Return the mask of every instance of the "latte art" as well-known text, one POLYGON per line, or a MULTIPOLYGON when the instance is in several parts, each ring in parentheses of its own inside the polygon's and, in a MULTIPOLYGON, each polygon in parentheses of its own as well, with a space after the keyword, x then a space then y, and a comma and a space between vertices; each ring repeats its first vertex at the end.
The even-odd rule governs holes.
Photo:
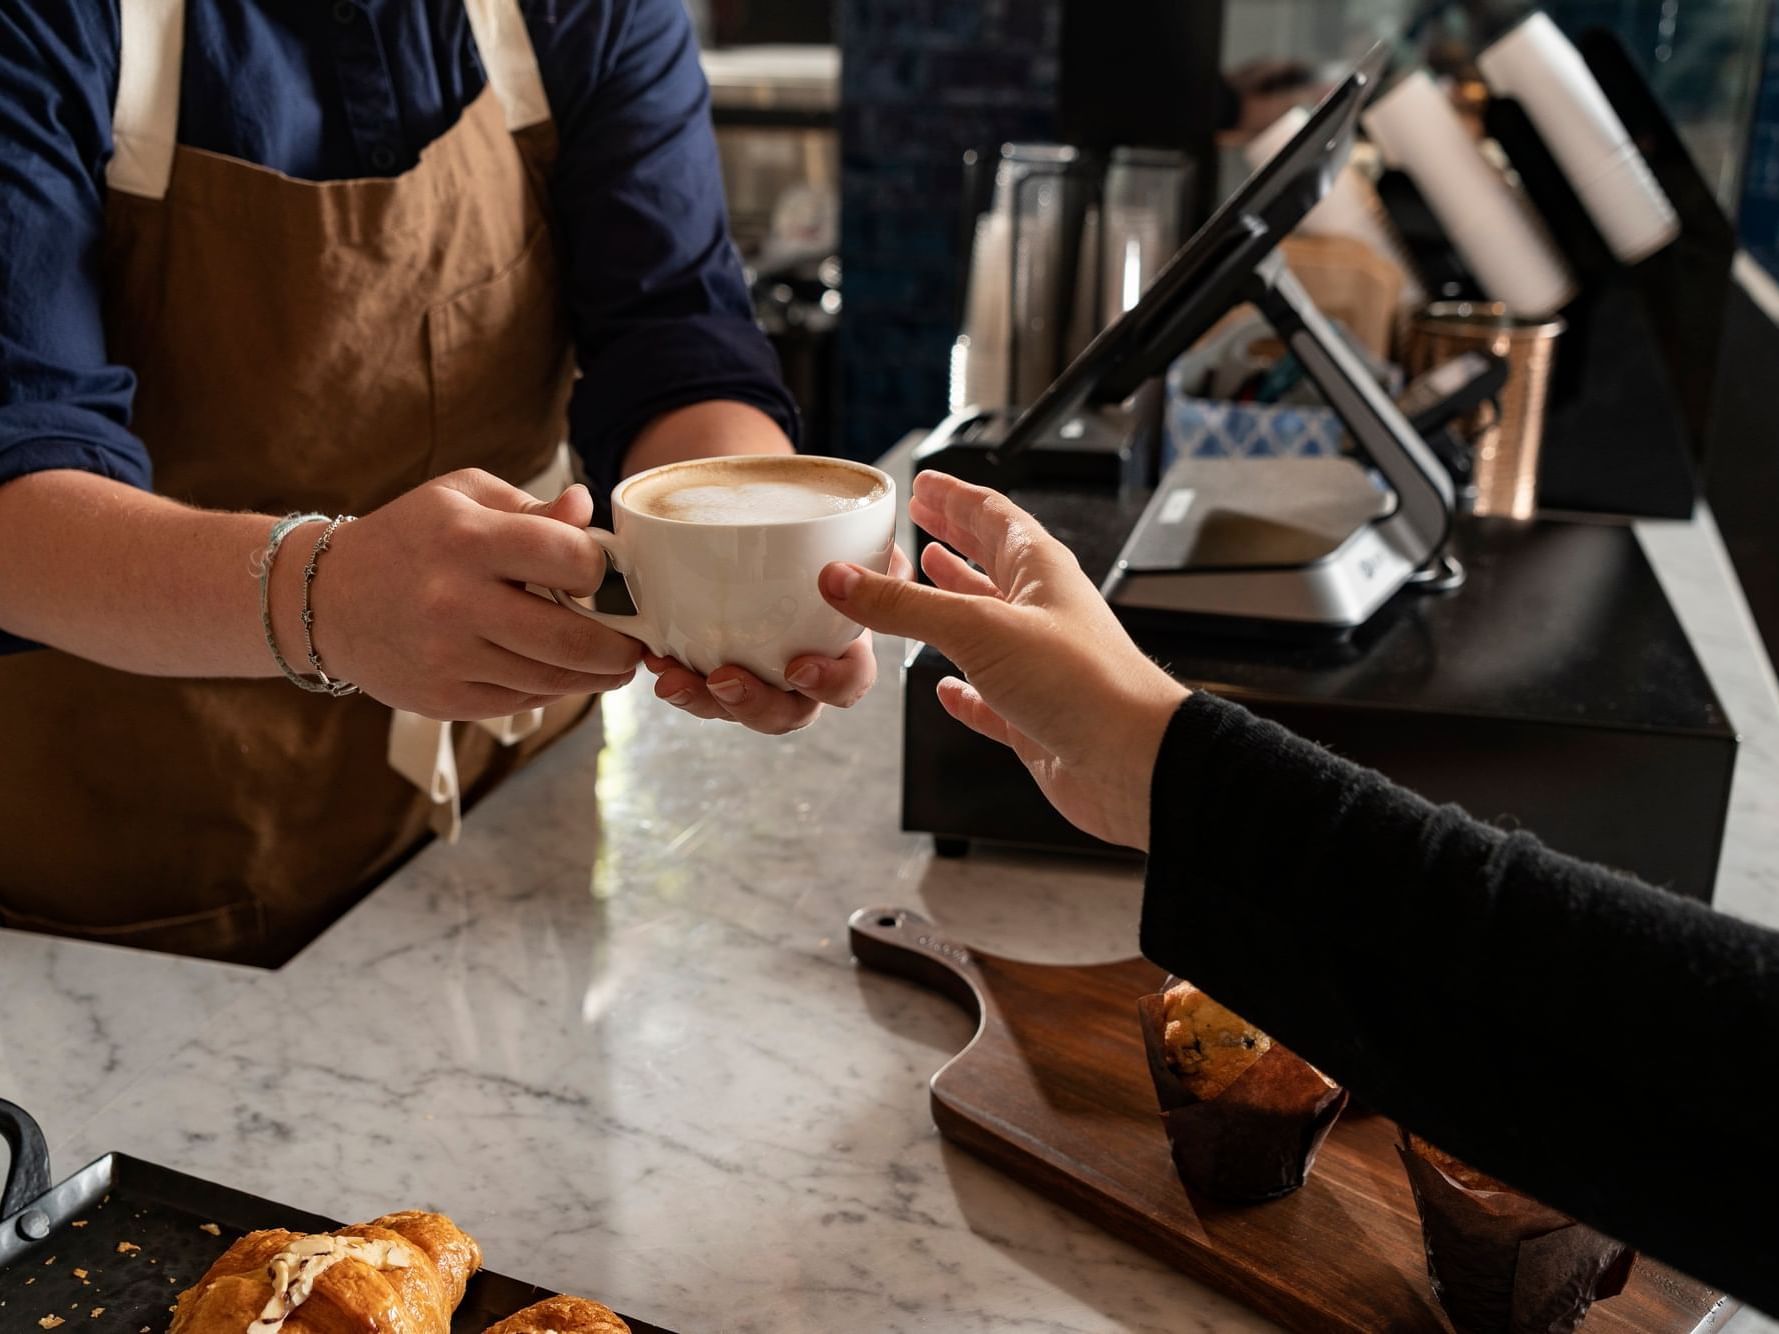
POLYGON ((824 460, 774 457, 703 462, 668 468, 640 479, 623 490, 623 504, 642 515, 688 523, 719 525, 752 525, 799 522, 862 509, 881 498, 885 489, 873 473, 824 460))

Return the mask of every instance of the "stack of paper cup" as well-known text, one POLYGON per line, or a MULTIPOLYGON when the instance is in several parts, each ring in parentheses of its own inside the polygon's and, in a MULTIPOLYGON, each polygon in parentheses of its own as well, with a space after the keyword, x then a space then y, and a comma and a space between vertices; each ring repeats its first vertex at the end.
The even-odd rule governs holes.
POLYGON ((1518 100, 1615 255, 1625 264, 1634 264, 1674 242, 1681 228, 1673 207, 1580 54, 1544 11, 1535 11, 1477 57, 1477 65, 1495 93, 1518 100))
POLYGON ((1010 218, 1003 213, 989 210, 977 219, 971 253, 964 327, 953 348, 950 381, 950 404, 953 412, 971 406, 987 410, 1008 405, 1011 285, 1010 218))
MULTIPOLYGON (((1371 180, 1351 161, 1342 167, 1324 198, 1300 223, 1299 230, 1310 235, 1344 237, 1364 243, 1403 271, 1402 306, 1419 307, 1426 299, 1407 251, 1391 225, 1371 180)), ((1249 143, 1244 150, 1251 168, 1258 170, 1286 146, 1309 120, 1309 111, 1295 106, 1249 143)))
POLYGON ((1415 71, 1383 95, 1363 116, 1365 129, 1388 161, 1410 175, 1463 261, 1489 296, 1506 304, 1514 315, 1539 319, 1560 309, 1576 293, 1574 279, 1532 212, 1499 171, 1485 159, 1448 100, 1424 71, 1415 71))

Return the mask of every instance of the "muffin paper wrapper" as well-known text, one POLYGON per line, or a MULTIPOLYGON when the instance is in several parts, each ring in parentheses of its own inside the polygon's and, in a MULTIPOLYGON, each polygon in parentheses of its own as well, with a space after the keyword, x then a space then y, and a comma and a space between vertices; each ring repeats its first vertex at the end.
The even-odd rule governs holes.
POLYGON ((1328 1083, 1313 1067, 1277 1042, 1223 1092, 1210 1100, 1197 1100, 1167 1063, 1165 1047, 1165 1002, 1162 994, 1151 994, 1138 1001, 1148 1060, 1176 1168, 1185 1187, 1230 1202, 1254 1202, 1275 1198, 1301 1187, 1311 1171, 1315 1156, 1346 1103, 1346 1090, 1328 1083))
POLYGON ((1626 1286, 1635 1257, 1634 1250, 1531 1198, 1509 1191, 1476 1189, 1460 1184, 1405 1142, 1398 1146, 1420 1213, 1429 1274, 1434 1292, 1459 1334, 1567 1334, 1576 1329, 1593 1302, 1617 1295, 1626 1286))

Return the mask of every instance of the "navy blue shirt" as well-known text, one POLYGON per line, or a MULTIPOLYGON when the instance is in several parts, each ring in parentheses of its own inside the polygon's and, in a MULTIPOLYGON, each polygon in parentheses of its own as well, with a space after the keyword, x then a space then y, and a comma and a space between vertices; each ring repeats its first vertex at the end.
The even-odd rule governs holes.
MULTIPOLYGON (((570 436, 595 482, 609 488, 635 432, 664 411, 716 397, 754 404, 794 433, 797 419, 770 345, 754 323, 740 265, 730 242, 705 83, 683 0, 521 0, 559 136, 552 200, 580 372, 570 410, 570 436)), ((48 467, 88 470, 143 488, 151 486, 151 458, 128 428, 134 375, 107 359, 98 282, 120 42, 117 0, 8 0, 0 9, 0 483, 48 467)), ((179 142, 315 180, 397 175, 413 166, 423 148, 453 125, 486 82, 461 0, 187 0, 179 142)))

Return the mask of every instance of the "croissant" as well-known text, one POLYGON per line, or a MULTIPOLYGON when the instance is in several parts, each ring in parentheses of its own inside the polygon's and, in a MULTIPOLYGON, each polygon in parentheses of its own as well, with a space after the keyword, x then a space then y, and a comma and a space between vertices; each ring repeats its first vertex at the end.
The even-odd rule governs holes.
POLYGON ((280 1230, 252 1232, 233 1244, 194 1286, 181 1293, 169 1334, 365 1334, 449 1334, 452 1314, 482 1259, 479 1245, 444 1215, 408 1210, 329 1234, 309 1235, 280 1230))
POLYGON ((484 1334, 631 1334, 630 1326, 610 1309, 596 1302, 577 1297, 559 1296, 538 1303, 525 1309, 489 1328, 484 1334))

